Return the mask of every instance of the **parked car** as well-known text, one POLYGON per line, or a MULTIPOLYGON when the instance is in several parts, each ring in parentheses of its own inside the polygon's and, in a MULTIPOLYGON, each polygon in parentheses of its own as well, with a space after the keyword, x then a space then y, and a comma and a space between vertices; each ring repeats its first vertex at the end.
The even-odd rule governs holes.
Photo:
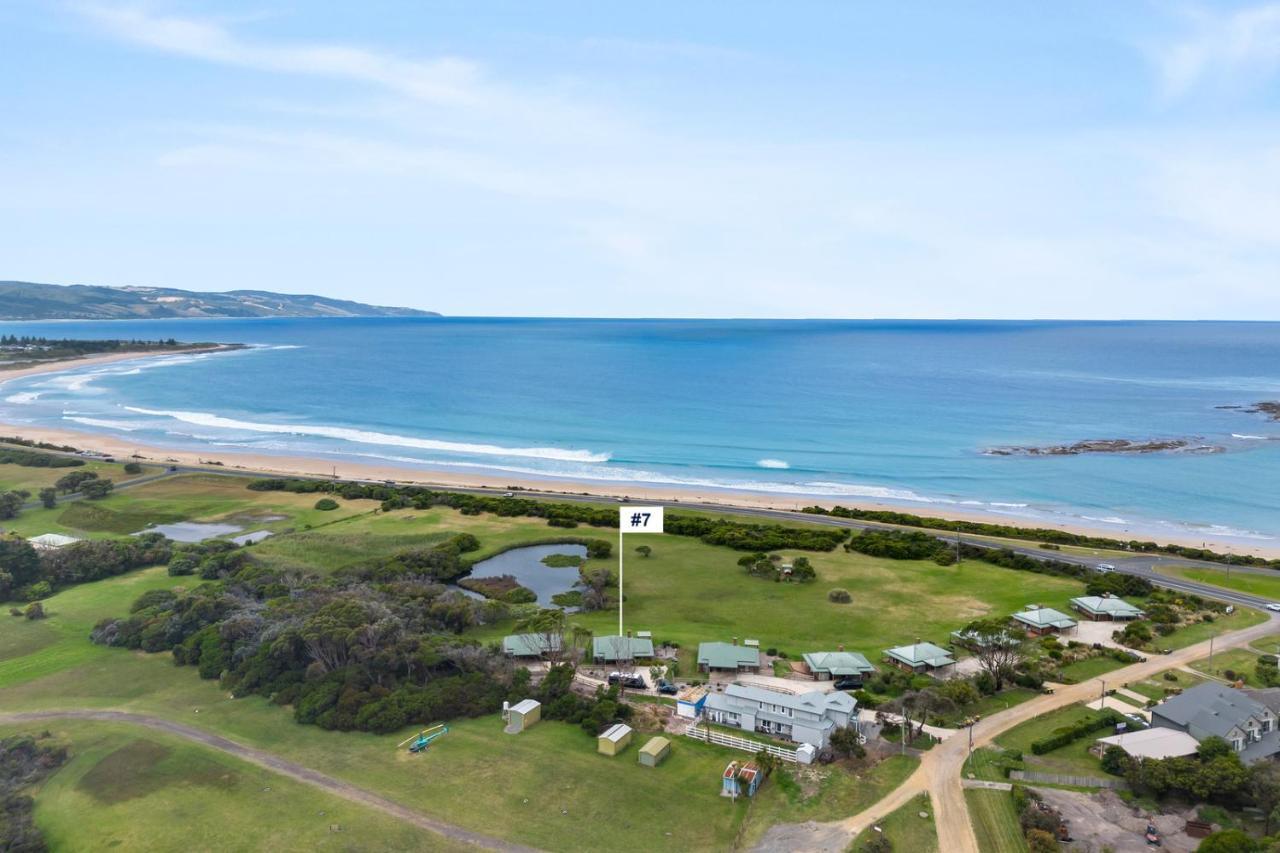
POLYGON ((658 684, 658 693, 665 695, 675 695, 679 692, 676 684, 662 679, 658 684))
POLYGON ((834 685, 835 689, 843 691, 860 689, 863 685, 861 678, 845 677, 836 681, 834 685))
POLYGON ((607 681, 611 685, 619 685, 629 689, 647 689, 647 685, 642 677, 637 675, 624 676, 622 673, 616 671, 609 674, 607 681))

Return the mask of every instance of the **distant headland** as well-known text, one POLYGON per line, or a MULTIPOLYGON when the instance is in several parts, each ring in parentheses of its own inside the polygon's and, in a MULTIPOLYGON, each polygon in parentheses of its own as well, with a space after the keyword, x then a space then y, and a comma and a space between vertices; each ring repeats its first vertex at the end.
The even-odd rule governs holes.
POLYGON ((187 291, 173 288, 64 285, 0 280, 0 320, 21 321, 44 320, 88 320, 202 318, 305 317, 421 317, 440 316, 435 312, 406 308, 377 306, 313 295, 284 294, 257 290, 236 290, 216 293, 187 291))

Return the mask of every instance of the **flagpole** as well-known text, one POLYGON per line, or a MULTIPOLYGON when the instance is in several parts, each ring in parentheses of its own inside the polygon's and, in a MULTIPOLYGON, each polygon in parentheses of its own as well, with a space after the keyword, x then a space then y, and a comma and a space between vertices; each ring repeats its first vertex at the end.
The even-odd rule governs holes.
POLYGON ((619 521, 618 552, 619 565, 618 596, 619 600, 618 607, 618 613, 619 623, 618 633, 619 637, 625 636, 623 626, 623 529, 620 517, 619 521))

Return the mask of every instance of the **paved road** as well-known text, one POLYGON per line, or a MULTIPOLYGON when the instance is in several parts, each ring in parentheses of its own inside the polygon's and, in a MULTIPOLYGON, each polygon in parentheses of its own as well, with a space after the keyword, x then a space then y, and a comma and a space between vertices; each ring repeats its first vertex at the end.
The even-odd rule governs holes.
POLYGON ((110 710, 59 710, 10 713, 0 713, 0 724, 19 724, 57 720, 87 720, 134 725, 179 737, 225 753, 353 802, 379 811, 405 822, 453 840, 492 850, 505 851, 532 851, 536 849, 513 844, 434 819, 382 796, 272 754, 187 725, 152 716, 110 710))

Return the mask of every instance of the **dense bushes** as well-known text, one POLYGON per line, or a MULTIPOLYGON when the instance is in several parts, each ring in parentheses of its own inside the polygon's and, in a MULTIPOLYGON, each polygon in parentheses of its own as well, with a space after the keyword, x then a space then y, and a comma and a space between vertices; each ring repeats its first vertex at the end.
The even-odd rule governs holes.
POLYGON ((331 498, 326 497, 318 500, 314 505, 314 509, 320 511, 331 511, 339 508, 339 504, 331 498))
POLYGON ((0 447, 0 464, 12 464, 24 467, 45 468, 56 468, 79 467, 85 464, 82 459, 27 450, 0 447))
POLYGON ((17 853, 39 853, 48 849, 43 837, 33 820, 34 802, 32 798, 24 794, 24 790, 35 785, 62 765, 67 759, 66 747, 51 740, 47 734, 39 739, 22 735, 8 737, 0 740, 0 851, 13 851, 17 853))
POLYGON ((27 542, 13 538, 0 538, 0 600, 15 597, 24 600, 32 600, 46 596, 58 588, 118 575, 144 566, 162 564, 169 560, 172 546, 162 535, 151 533, 124 540, 86 540, 54 550, 37 552, 27 542))
POLYGON ((1048 736, 1035 741, 1031 745, 1031 751, 1038 756, 1062 747, 1099 730, 1127 721, 1122 715, 1112 709, 1106 709, 1094 715, 1084 718, 1069 726, 1056 730, 1048 736))

